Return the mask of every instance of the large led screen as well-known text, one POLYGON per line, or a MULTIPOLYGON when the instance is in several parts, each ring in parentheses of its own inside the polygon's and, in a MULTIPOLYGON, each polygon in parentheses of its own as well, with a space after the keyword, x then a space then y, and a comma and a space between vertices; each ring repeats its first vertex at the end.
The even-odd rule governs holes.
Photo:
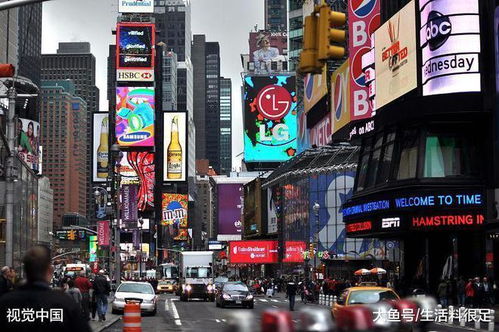
POLYGON ((297 147, 297 98, 295 90, 295 76, 245 76, 244 81, 244 156, 245 162, 280 162, 288 160, 296 155, 297 147))
POLYGON ((164 112, 164 125, 163 129, 164 137, 164 157, 163 178, 164 182, 185 181, 186 179, 186 162, 187 156, 186 151, 187 147, 186 140, 186 113, 182 112, 164 112))
POLYGON ((243 184, 218 184, 217 188, 218 194, 218 234, 229 235, 241 235, 242 227, 241 219, 242 217, 243 191, 243 184))
POLYGON ((121 176, 121 184, 138 184, 137 205, 139 211, 144 211, 154 207, 154 194, 155 176, 154 153, 146 152, 124 152, 124 156, 120 163, 119 171, 121 176))
POLYGON ((40 159, 40 126, 38 122, 32 120, 19 118, 18 121, 18 140, 17 138, 18 147, 17 151, 19 156, 30 168, 36 172, 40 172, 40 168, 41 164, 40 159))
POLYGON ((105 182, 107 178, 109 170, 109 162, 108 158, 109 148, 109 117, 108 113, 93 113, 93 147, 92 152, 93 159, 92 166, 93 182, 105 182))
POLYGON ((117 141, 120 146, 129 147, 150 147, 154 146, 154 122, 155 98, 154 87, 116 87, 116 126, 115 128, 117 141))
POLYGON ((116 54, 117 58, 117 69, 126 68, 150 68, 154 67, 154 58, 153 53, 155 29, 153 24, 121 23, 117 25, 117 50, 116 54))
POLYGON ((278 250, 277 241, 231 241, 229 244, 229 261, 231 264, 250 263, 252 264, 257 263, 261 264, 264 263, 276 263, 278 260, 278 250))
POLYGON ((163 193, 162 198, 162 220, 161 224, 167 228, 170 235, 176 241, 184 241, 188 240, 188 194, 181 194, 163 193))
POLYGON ((422 73, 423 95, 432 95, 463 92, 481 92, 481 80, 479 68, 479 61, 481 48, 480 43, 480 27, 479 0, 441 0, 437 1, 419 0, 420 23, 420 44, 422 56, 422 73))

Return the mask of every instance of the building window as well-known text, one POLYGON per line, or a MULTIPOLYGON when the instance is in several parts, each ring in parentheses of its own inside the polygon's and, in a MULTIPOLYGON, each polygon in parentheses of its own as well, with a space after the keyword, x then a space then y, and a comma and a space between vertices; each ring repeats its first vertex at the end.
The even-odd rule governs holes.
POLYGON ((401 140, 401 148, 400 161, 398 166, 397 175, 397 180, 416 178, 417 166, 419 138, 416 129, 410 129, 403 132, 401 140))

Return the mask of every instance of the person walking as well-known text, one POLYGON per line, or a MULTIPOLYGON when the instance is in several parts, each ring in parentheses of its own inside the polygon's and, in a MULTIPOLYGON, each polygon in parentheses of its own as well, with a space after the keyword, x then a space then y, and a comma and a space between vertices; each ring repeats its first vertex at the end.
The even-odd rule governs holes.
POLYGON ((50 288, 50 283, 53 273, 50 251, 46 246, 36 246, 26 251, 23 261, 23 267, 26 278, 26 283, 20 286, 15 290, 3 295, 0 299, 0 331, 33 332, 91 332, 90 325, 82 319, 79 307, 68 295, 50 288))
POLYGON ((447 307, 448 303, 447 301, 448 293, 448 287, 447 278, 446 278, 442 280, 438 286, 437 293, 440 303, 443 307, 447 307))
POLYGON ((89 320, 90 320, 90 315, 89 311, 90 303, 90 296, 89 292, 92 287, 92 285, 89 280, 86 276, 84 271, 81 271, 79 276, 76 279, 74 283, 76 287, 80 290, 82 297, 81 306, 84 319, 89 320))
MULTIPOLYGON (((68 283, 68 289, 64 292, 68 295, 77 303, 79 307, 81 312, 83 313, 82 308, 82 294, 80 290, 76 287, 75 288, 75 283, 73 280, 69 280, 68 283)), ((84 318, 85 320, 85 316, 81 316, 84 318)))
POLYGON ((471 307, 474 305, 475 301, 475 290, 472 278, 468 279, 468 282, 465 287, 466 302, 465 303, 466 305, 471 307))
POLYGON ((458 304, 460 307, 464 307, 465 305, 466 289, 466 284, 464 278, 461 276, 458 281, 457 284, 457 292, 458 304))
POLYGON ((492 295, 493 297, 494 292, 492 283, 490 283, 487 277, 483 277, 482 281, 483 287, 483 300, 482 305, 485 307, 491 307, 493 304, 492 295))
POLYGON ((288 282, 286 290, 286 296, 288 297, 289 301, 289 309, 290 311, 294 311, 295 302, 295 298, 297 290, 297 285, 295 281, 291 280, 288 282))
POLYGON ((474 305, 475 308, 480 308, 481 305, 483 305, 484 297, 484 287, 479 277, 475 277, 474 283, 473 286, 475 290, 474 305))
POLYGON ((100 270, 94 281, 93 286, 95 297, 96 298, 97 312, 99 317, 99 321, 106 321, 106 316, 108 304, 108 297, 110 293, 110 287, 109 283, 104 275, 104 270, 100 270))
POLYGON ((10 269, 8 266, 4 266, 0 271, 0 297, 5 294, 12 290, 13 287, 10 278, 10 269))

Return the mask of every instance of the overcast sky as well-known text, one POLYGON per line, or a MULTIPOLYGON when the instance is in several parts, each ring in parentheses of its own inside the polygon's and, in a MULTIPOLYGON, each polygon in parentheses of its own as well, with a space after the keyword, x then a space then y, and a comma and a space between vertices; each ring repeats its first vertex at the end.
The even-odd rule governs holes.
MULTIPOLYGON (((233 166, 239 167, 241 158, 235 158, 243 149, 242 118, 240 88, 241 82, 240 73, 242 69, 240 59, 240 53, 248 53, 248 34, 257 23, 259 28, 263 28, 263 0, 191 0, 192 16, 192 34, 205 34, 208 41, 216 41, 220 42, 221 58, 221 75, 232 79, 233 91, 232 95, 233 133, 233 166)), ((111 31, 116 23, 117 9, 117 0, 52 0, 43 4, 42 53, 55 53, 59 42, 72 41, 86 41, 91 43, 91 52, 95 55, 97 63, 97 76, 96 83, 100 91, 100 110, 107 110, 107 66, 108 45, 115 42, 111 31)))

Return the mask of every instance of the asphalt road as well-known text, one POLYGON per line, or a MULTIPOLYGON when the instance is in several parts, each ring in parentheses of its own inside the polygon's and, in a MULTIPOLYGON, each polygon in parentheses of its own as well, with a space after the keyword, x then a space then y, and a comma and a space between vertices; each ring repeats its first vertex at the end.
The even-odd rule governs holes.
MULTIPOLYGON (((233 315, 240 312, 244 315, 251 315, 250 317, 238 318, 236 319, 246 319, 252 323, 254 328, 251 330, 258 331, 261 323, 261 317, 263 312, 268 309, 288 309, 288 303, 283 295, 272 298, 256 297, 254 309, 228 308, 220 308, 216 307, 214 302, 206 302, 199 300, 192 300, 188 302, 180 302, 177 296, 167 295, 161 295, 156 316, 142 316, 142 330, 150 332, 159 331, 224 331, 233 315)), ((323 308, 313 304, 303 305, 300 301, 298 296, 295 311, 291 313, 296 326, 299 320, 299 309, 304 307, 323 308)), ((462 331, 469 331, 469 329, 462 329, 438 325, 433 325, 430 330, 439 332, 462 331)), ((119 332, 123 331, 122 319, 103 331, 110 332, 119 332)))

